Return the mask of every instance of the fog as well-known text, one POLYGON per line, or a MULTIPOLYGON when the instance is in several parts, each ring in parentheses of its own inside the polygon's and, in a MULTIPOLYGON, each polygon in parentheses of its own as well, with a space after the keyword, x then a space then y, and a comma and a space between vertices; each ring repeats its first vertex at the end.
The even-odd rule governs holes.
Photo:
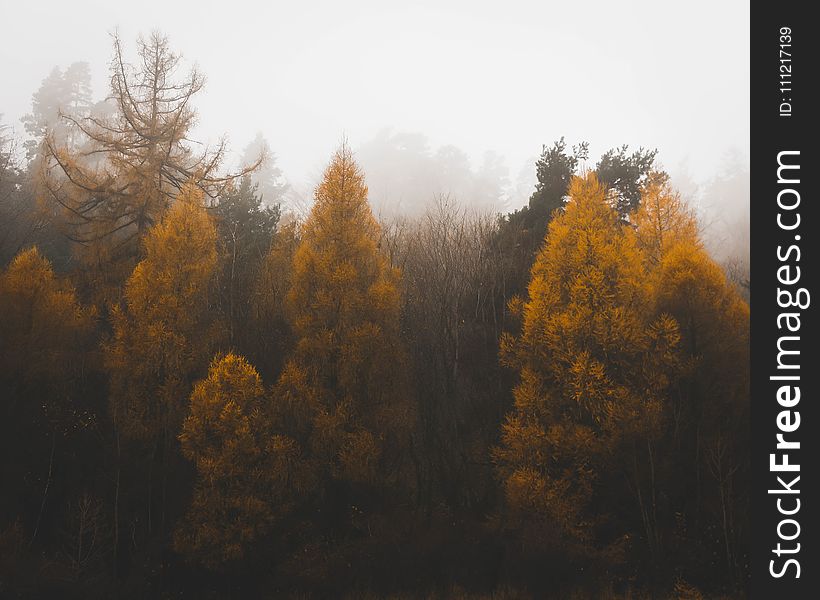
POLYGON ((753 582, 749 425, 750 280, 749 257, 749 6, 737 0, 705 3, 436 0, 382 1, 0 0, 0 560, 0 598, 402 598, 406 600, 522 600, 538 598, 737 598, 753 582))
POLYGON ((411 212, 437 194, 448 193, 481 209, 510 210, 525 205, 535 178, 533 163, 543 145, 565 136, 570 144, 588 140, 592 164, 607 149, 625 144, 659 149, 658 160, 704 212, 704 221, 716 230, 715 220, 737 222, 748 209, 748 180, 732 188, 716 184, 748 171, 749 123, 749 6, 743 2, 696 2, 660 5, 654 2, 412 2, 397 6, 376 1, 332 2, 161 2, 149 0, 138 5, 88 0, 61 3, 3 2, 4 40, 0 48, 0 111, 17 136, 24 133, 19 119, 31 109, 31 96, 53 67, 84 61, 90 65, 95 99, 106 96, 112 32, 118 31, 132 60, 136 36, 158 29, 168 36, 173 47, 207 76, 207 85, 195 99, 199 117, 193 138, 205 145, 227 133, 236 163, 260 132, 274 152, 293 207, 305 206, 330 153, 344 137, 361 157, 377 210, 411 212))

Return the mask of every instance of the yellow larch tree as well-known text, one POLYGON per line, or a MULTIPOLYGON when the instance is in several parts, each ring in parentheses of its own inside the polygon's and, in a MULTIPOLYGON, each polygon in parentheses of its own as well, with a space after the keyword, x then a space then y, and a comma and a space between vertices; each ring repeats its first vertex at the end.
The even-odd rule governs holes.
POLYGON ((42 487, 35 492, 42 494, 33 536, 37 535, 55 470, 55 454, 58 442, 65 443, 71 433, 88 425, 93 418, 82 392, 83 373, 95 364, 97 355, 93 352, 95 311, 80 304, 73 286, 55 274, 50 263, 35 246, 19 253, 0 275, 0 416, 0 450, 5 460, 0 474, 5 482, 27 480, 37 481, 40 474, 44 475, 42 487))
POLYGON ((122 426, 138 437, 149 434, 175 422, 179 424, 191 376, 206 365, 218 333, 209 314, 209 290, 217 261, 215 228, 203 205, 202 193, 190 185, 183 192, 164 219, 149 231, 144 242, 146 257, 136 267, 126 283, 123 304, 112 309, 114 336, 108 351, 107 361, 112 377, 112 397, 115 402, 115 413, 122 426))
POLYGON ((644 477, 637 469, 652 452, 652 443, 661 430, 668 387, 677 370, 676 347, 680 338, 675 321, 667 317, 654 318, 643 267, 645 258, 632 231, 608 204, 605 190, 593 173, 572 180, 565 210, 550 223, 545 241, 532 268, 527 298, 520 307, 523 323, 519 337, 502 337, 501 360, 520 372, 520 381, 514 390, 514 409, 503 425, 501 446, 494 452, 509 511, 528 525, 524 530, 540 544, 561 540, 584 552, 604 550, 615 553, 629 536, 601 511, 602 496, 630 485, 639 505, 650 546, 657 530, 651 513, 655 489, 644 490, 644 477), (605 524, 610 532, 602 537, 595 533, 605 524))
POLYGON ((286 305, 296 339, 295 352, 283 370, 277 392, 282 404, 281 421, 295 428, 299 441, 309 447, 315 462, 327 475, 341 481, 384 486, 400 478, 414 416, 408 388, 405 353, 400 336, 399 323, 400 309, 399 272, 390 266, 378 247, 379 227, 370 210, 364 176, 345 144, 333 156, 315 193, 315 203, 301 231, 300 241, 294 256, 292 277, 286 305))
POLYGON ((35 246, 19 253, 0 276, 0 362, 3 374, 12 374, 30 384, 42 384, 48 382, 55 385, 64 385, 71 372, 77 369, 85 358, 81 349, 92 328, 93 309, 85 308, 79 303, 75 290, 68 282, 57 277, 50 263, 35 246))
POLYGON ((196 383, 190 398, 189 411, 179 436, 183 454, 196 466, 197 480, 190 508, 174 535, 175 548, 189 559, 217 569, 244 556, 252 544, 289 511, 295 493, 303 486, 303 470, 297 443, 286 436, 273 434, 270 403, 256 370, 242 357, 230 353, 213 360, 207 378, 196 383))
POLYGON ((120 449, 120 437, 133 441, 147 453, 148 472, 147 527, 151 531, 151 507, 152 465, 157 455, 161 457, 162 505, 164 510, 168 466, 174 453, 174 441, 179 430, 193 379, 206 369, 222 331, 209 306, 209 293, 217 264, 216 237, 215 227, 203 204, 202 192, 194 185, 185 187, 165 217, 147 233, 144 242, 145 257, 136 267, 126 283, 122 303, 112 307, 113 337, 107 346, 105 360, 110 376, 110 402, 117 438, 116 447, 120 449))

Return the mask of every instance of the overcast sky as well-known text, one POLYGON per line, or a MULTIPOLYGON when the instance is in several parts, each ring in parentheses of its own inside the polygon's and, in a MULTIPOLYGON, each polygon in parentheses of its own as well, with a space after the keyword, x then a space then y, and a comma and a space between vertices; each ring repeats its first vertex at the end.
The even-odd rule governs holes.
POLYGON ((132 58, 137 34, 159 29, 169 36, 173 48, 204 71, 208 84, 196 100, 201 122, 196 134, 205 141, 226 132, 234 149, 240 151, 260 130, 268 139, 286 176, 298 186, 311 184, 344 134, 354 148, 385 127, 427 134, 433 144, 455 144, 477 161, 486 149, 505 155, 512 179, 541 146, 565 134, 570 143, 588 139, 593 158, 615 144, 658 147, 662 164, 673 171, 685 159, 695 178, 704 179, 718 169, 722 156, 732 148, 747 156, 749 141, 749 4, 741 1, 638 2, 466 1, 223 1, 0 0, 0 114, 22 134, 19 118, 29 110, 31 95, 53 66, 86 60, 92 67, 95 98, 105 96, 111 32, 117 27, 132 58))

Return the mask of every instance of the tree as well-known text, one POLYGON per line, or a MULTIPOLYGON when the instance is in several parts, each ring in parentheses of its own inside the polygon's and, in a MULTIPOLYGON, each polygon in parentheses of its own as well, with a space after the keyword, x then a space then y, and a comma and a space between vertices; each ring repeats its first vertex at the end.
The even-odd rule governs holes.
MULTIPOLYGON (((443 169, 432 159, 429 140, 423 135, 418 133, 394 132, 385 129, 381 131, 372 139, 361 145, 357 151, 357 157, 368 174, 368 182, 370 201, 378 214, 401 212, 405 214, 419 214, 426 203, 445 190, 437 189, 443 186, 454 192, 454 179, 446 179, 439 174, 443 169)), ((443 154, 448 153, 446 147, 438 151, 443 154)))
POLYGON ((293 220, 281 226, 275 234, 269 250, 261 264, 255 281, 250 292, 250 305, 251 309, 247 324, 249 332, 254 332, 247 344, 254 359, 255 364, 259 365, 262 376, 276 380, 294 346, 293 333, 287 312, 287 296, 292 285, 293 267, 293 259, 300 242, 298 223, 293 220))
POLYGON ((2 330, 2 350, 0 362, 4 374, 14 376, 34 385, 48 383, 59 386, 67 384, 71 372, 79 368, 83 357, 72 350, 83 346, 82 340, 88 336, 92 327, 93 310, 82 307, 78 301, 75 291, 69 283, 56 277, 48 260, 42 256, 35 246, 18 254, 0 277, 0 300, 2 307, 0 314, 0 326, 2 330))
POLYGON ((679 512, 694 531, 699 542, 710 548, 711 553, 692 546, 692 540, 682 538, 681 546, 688 548, 687 564, 697 564, 698 560, 691 557, 722 556, 722 560, 712 562, 711 569, 720 570, 737 586, 742 586, 745 559, 743 555, 749 539, 748 503, 749 445, 749 307, 723 272, 699 244, 684 240, 671 246, 664 254, 655 276, 655 299, 658 310, 668 313, 680 324, 681 346, 688 368, 679 385, 680 394, 674 410, 676 424, 668 439, 670 448, 667 454, 674 458, 675 485, 668 485, 668 493, 674 500, 679 512), (721 532, 717 540, 714 531, 721 532))
POLYGON ((601 182, 612 191, 612 201, 619 215, 624 218, 637 209, 641 199, 641 188, 649 174, 653 171, 657 150, 647 150, 640 148, 629 155, 627 144, 617 148, 611 149, 604 154, 596 165, 596 172, 601 182))
POLYGON ((90 416, 80 394, 84 370, 88 369, 93 332, 94 310, 81 306, 72 285, 56 277, 48 260, 43 257, 35 246, 18 254, 4 272, 0 273, 0 395, 2 399, 2 441, 4 481, 18 481, 24 478, 38 482, 39 507, 32 537, 36 537, 54 475, 54 463, 57 444, 88 424, 90 416), (21 471, 13 477, 7 470, 21 471), (45 449, 47 455, 42 457, 41 449, 45 449), (42 438, 43 445, 35 443, 42 438))
POLYGON ((563 136, 550 147, 543 146, 541 155, 536 163, 536 173, 537 179, 536 188, 529 200, 529 210, 549 219, 555 210, 563 207, 565 197, 571 181, 580 163, 588 158, 588 144, 584 142, 572 147, 572 154, 566 153, 566 141, 563 136))
POLYGON ((400 294, 398 270, 391 268, 377 246, 380 231, 368 204, 364 177, 346 144, 335 153, 315 194, 315 205, 304 224, 293 262, 293 273, 287 304, 297 346, 281 377, 277 395, 292 399, 287 403, 306 417, 290 416, 284 420, 301 423, 296 440, 308 445, 326 475, 344 483, 365 485, 377 489, 400 483, 414 411, 408 397, 405 355, 399 331, 400 294))
MULTIPOLYGON (((92 115, 81 117, 60 111, 61 120, 79 129, 85 140, 80 151, 62 145, 55 135, 46 136, 46 163, 42 193, 64 209, 68 236, 74 241, 87 245, 104 240, 115 248, 115 256, 135 257, 138 253, 138 242, 147 230, 160 220, 184 185, 191 182, 210 198, 215 198, 236 175, 222 175, 218 173, 225 151, 225 139, 197 156, 189 145, 187 137, 197 115, 191 104, 194 97, 202 88, 205 79, 195 68, 178 81, 175 76, 181 58, 171 50, 167 38, 155 32, 148 38, 138 38, 139 63, 135 66, 126 62, 120 39, 114 35, 114 56, 111 66, 110 93, 117 110, 109 117, 92 115)), ((251 172, 257 166, 257 161, 239 173, 251 172)))
MULTIPOLYGON (((150 230, 144 239, 145 257, 136 267, 126 283, 123 303, 112 308, 113 337, 106 349, 106 364, 110 374, 110 405, 119 449, 120 437, 138 442, 139 447, 149 450, 149 469, 158 453, 162 459, 163 509, 167 467, 176 435, 184 415, 185 402, 193 377, 204 369, 220 336, 220 329, 211 312, 210 289, 217 265, 216 236, 215 227, 203 204, 203 193, 191 183, 182 192, 164 219, 150 230)), ((150 491, 146 524, 150 532, 152 524, 150 491)), ((153 476, 149 473, 149 490, 153 476)))
POLYGON ((548 224, 558 210, 563 208, 569 185, 580 164, 588 158, 588 143, 584 142, 572 147, 569 154, 565 140, 562 136, 549 147, 544 145, 539 159, 535 163, 537 180, 535 189, 529 199, 528 205, 506 216, 499 230, 499 243, 508 266, 507 298, 523 292, 526 287, 529 273, 535 256, 544 239, 548 224))
POLYGON ((509 185, 508 171, 502 156, 491 151, 486 151, 483 156, 481 164, 473 176, 473 190, 469 195, 462 198, 477 210, 493 214, 500 212, 504 188, 509 185))
MULTIPOLYGON (((7 171, 10 170, 13 164, 14 144, 12 139, 5 133, 9 126, 2 124, 2 113, 0 113, 0 177, 6 174, 7 171)), ((0 178, 0 182, 2 182, 3 178, 0 178)))
POLYGON ((450 511, 476 510, 487 501, 492 489, 492 469, 487 469, 486 453, 495 440, 502 407, 504 376, 498 371, 497 342, 501 327, 498 317, 505 304, 501 292, 502 273, 496 241, 497 221, 490 216, 471 213, 451 198, 446 197, 427 209, 422 218, 394 234, 393 258, 401 265, 405 292, 403 296, 403 334, 409 350, 418 396, 418 442, 414 447, 414 458, 419 466, 419 502, 428 517, 443 502, 450 511))
POLYGON ((92 105, 91 77, 88 62, 74 62, 64 71, 56 66, 44 80, 39 89, 32 95, 32 112, 23 117, 24 128, 31 138, 24 143, 28 160, 36 159, 41 153, 42 144, 49 135, 55 143, 72 150, 76 149, 78 130, 71 120, 80 120, 90 116, 92 105), (61 114, 71 117, 61 119, 61 114))
POLYGON ((18 254, 27 247, 36 246, 53 260, 61 254, 60 241, 49 214, 38 206, 32 190, 30 171, 21 164, 17 155, 18 142, 14 135, 7 135, 8 126, 2 123, 2 116, 0 113, 0 266, 5 266, 18 254))
POLYGON ((230 184, 220 197, 213 211, 223 258, 221 267, 221 298, 228 321, 230 342, 242 344, 249 333, 243 325, 247 325, 250 317, 250 297, 254 279, 258 274, 261 263, 271 246, 280 215, 279 205, 264 206, 258 193, 258 186, 253 184, 248 174, 239 179, 238 185, 230 184))
POLYGON ((294 492, 302 486, 299 449, 293 439, 272 433, 272 411, 258 374, 243 358, 230 353, 212 361, 207 378, 197 383, 191 393, 189 410, 179 437, 184 456, 194 463, 197 473, 197 481, 190 508, 174 536, 174 547, 189 558, 215 569, 242 558, 252 544, 286 514, 292 505, 294 492))
POLYGON ((637 501, 644 538, 654 557, 659 549, 653 443, 658 439, 665 416, 669 387, 678 370, 677 349, 680 334, 674 320, 662 315, 655 318, 643 271, 644 259, 632 231, 622 225, 595 174, 573 179, 565 211, 551 221, 544 244, 533 265, 527 300, 522 305, 523 328, 517 339, 506 334, 502 340, 502 361, 518 370, 521 380, 514 390, 515 407, 502 427, 502 444, 495 452, 509 513, 529 525, 527 535, 545 540, 562 540, 583 555, 616 557, 622 552, 630 531, 620 520, 615 509, 619 493, 631 493, 637 501))
POLYGON ((379 217, 413 216, 418 217, 441 196, 449 196, 482 209, 499 210, 507 173, 501 158, 492 152, 485 153, 477 170, 471 167, 470 158, 464 151, 452 145, 447 145, 432 149, 429 140, 422 134, 384 130, 358 148, 357 155, 368 176, 368 184, 371 204, 379 217))
POLYGON ((735 151, 731 151, 723 158, 719 172, 704 187, 699 201, 705 215, 706 244, 710 254, 724 267, 733 283, 738 286, 744 299, 749 303, 750 297, 750 225, 749 221, 751 196, 748 163, 735 151))
POLYGON ((31 198, 24 186, 25 176, 16 159, 17 143, 13 136, 7 134, 8 126, 2 123, 2 114, 0 114, 0 265, 5 266, 23 247, 30 239, 31 235, 36 229, 36 220, 32 214, 31 198))
POLYGON ((245 147, 242 157, 242 164, 248 166, 259 165, 249 176, 252 184, 256 188, 260 202, 267 207, 274 208, 280 206, 289 187, 285 181, 281 170, 276 163, 277 157, 272 151, 268 142, 260 131, 251 142, 245 147))

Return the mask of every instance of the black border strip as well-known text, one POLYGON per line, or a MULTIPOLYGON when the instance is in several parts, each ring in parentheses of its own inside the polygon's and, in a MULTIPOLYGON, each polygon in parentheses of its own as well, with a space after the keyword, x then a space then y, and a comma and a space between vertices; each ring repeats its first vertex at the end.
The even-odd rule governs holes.
MULTIPOLYGON (((751 379, 752 467, 753 476, 752 511, 753 544, 750 567, 750 598, 820 598, 817 581, 819 568, 816 547, 820 540, 812 517, 817 509, 818 476, 814 464, 818 450, 817 371, 815 345, 819 343, 814 304, 820 302, 815 281, 818 262, 816 232, 820 225, 816 209, 818 168, 817 152, 808 139, 820 133, 814 125, 814 112, 820 109, 815 91, 817 73, 812 55, 818 55, 818 32, 808 13, 809 3, 786 2, 751 6, 751 261, 753 280, 751 323, 752 364, 751 379), (778 415, 786 428, 792 427, 799 411, 800 425, 794 432, 783 433, 785 440, 800 442, 800 449, 777 449, 778 415), (799 386, 801 400, 789 408, 778 403, 777 393, 785 385, 799 386), (789 302, 784 290, 796 297, 800 288, 805 288, 813 297, 806 308, 780 306, 789 302), (771 454, 779 464, 787 451, 789 463, 801 465, 799 472, 770 470, 771 454), (783 347, 800 350, 800 355, 781 355, 781 365, 787 361, 799 367, 791 369, 778 368, 778 339, 783 347), (778 322, 779 314, 799 312, 800 331, 788 332, 785 317, 778 322), (791 537, 796 531, 795 523, 783 521, 792 518, 800 524, 800 534, 793 540, 779 539, 778 524, 784 537, 791 537), (801 169, 783 169, 778 183, 778 154, 782 163, 799 164, 801 169), (786 493, 778 475, 789 486, 797 475, 801 479, 792 485, 800 494, 786 493), (800 549, 796 554, 774 553, 779 542, 782 549, 795 549, 799 541, 800 549), (780 514, 777 501, 785 512, 795 509, 798 497, 800 508, 793 516, 780 514), (778 214, 785 227, 792 227, 799 212, 800 224, 792 230, 778 226, 778 214), (778 193, 782 205, 794 205, 799 194, 800 204, 789 210, 778 206, 778 193), (785 286, 777 277, 788 281, 795 278, 800 267, 800 280, 785 286), (795 564, 784 565, 792 557, 800 563, 800 578, 795 564), (776 380, 771 377, 800 376, 800 380, 776 380), (781 38, 781 28, 788 28, 791 38, 781 38), (789 334, 800 339, 783 340, 789 334), (783 573, 779 579, 771 573, 783 573)), ((782 394, 797 395, 792 389, 782 394)))

